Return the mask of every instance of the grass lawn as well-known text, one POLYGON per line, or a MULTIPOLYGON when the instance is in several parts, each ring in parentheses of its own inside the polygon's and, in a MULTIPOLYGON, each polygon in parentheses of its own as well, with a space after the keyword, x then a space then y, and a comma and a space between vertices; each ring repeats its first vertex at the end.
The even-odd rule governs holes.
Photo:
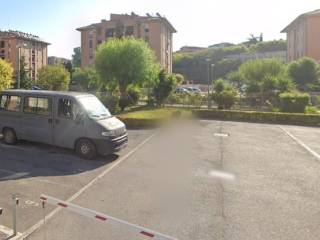
POLYGON ((171 108, 157 108, 153 109, 149 109, 134 111, 129 112, 125 113, 121 113, 117 115, 117 117, 124 118, 144 119, 163 119, 170 118, 173 112, 177 111, 177 109, 171 108))
POLYGON ((187 110, 183 110, 175 108, 152 108, 150 109, 146 109, 134 111, 127 112, 120 114, 116 115, 119 119, 125 123, 127 127, 132 128, 142 128, 155 127, 160 125, 166 122, 172 118, 173 117, 173 113, 180 112, 182 116, 191 116, 191 111, 187 110))

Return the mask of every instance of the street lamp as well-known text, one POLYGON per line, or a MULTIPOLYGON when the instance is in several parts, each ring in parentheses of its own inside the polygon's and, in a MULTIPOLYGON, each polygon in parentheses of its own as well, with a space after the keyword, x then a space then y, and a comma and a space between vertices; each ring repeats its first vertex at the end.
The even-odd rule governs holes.
POLYGON ((210 101, 210 63, 211 59, 210 58, 206 58, 207 66, 207 89, 208 87, 207 92, 207 104, 208 108, 210 108, 210 104, 211 106, 210 101))
POLYGON ((21 75, 20 71, 21 65, 20 67, 21 63, 20 65, 21 49, 23 47, 27 47, 27 44, 25 43, 21 43, 23 44, 19 44, 15 47, 18 48, 18 75, 17 88, 20 89, 21 81, 21 75))

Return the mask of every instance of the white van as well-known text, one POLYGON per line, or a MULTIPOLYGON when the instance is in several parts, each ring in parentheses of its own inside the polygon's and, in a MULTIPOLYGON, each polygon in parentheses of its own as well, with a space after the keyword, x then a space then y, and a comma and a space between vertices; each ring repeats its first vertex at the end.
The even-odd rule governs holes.
POLYGON ((20 139, 49 144, 66 148, 74 149, 82 157, 86 159, 92 159, 98 154, 103 155, 107 155, 118 151, 127 145, 128 139, 125 125, 115 117, 111 115, 107 108, 92 94, 73 92, 42 91, 36 90, 7 90, 0 93, 0 132, 2 132, 4 142, 8 144, 13 144, 20 139))

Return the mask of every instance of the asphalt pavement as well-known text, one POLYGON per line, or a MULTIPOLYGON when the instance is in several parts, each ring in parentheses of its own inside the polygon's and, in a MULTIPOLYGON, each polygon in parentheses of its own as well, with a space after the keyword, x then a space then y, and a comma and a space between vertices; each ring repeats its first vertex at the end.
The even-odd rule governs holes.
MULTIPOLYGON (((138 236, 122 228, 81 216, 64 209, 50 214, 54 208, 48 206, 43 210, 38 201, 41 192, 64 200, 71 199, 74 203, 174 237, 178 239, 198 240, 227 239, 241 240, 252 239, 285 239, 318 239, 320 234, 320 160, 316 157, 320 152, 320 129, 316 128, 247 123, 212 121, 195 121, 193 122, 180 122, 159 131, 154 136, 152 131, 138 130, 129 133, 133 138, 128 148, 115 159, 89 162, 77 159, 71 152, 62 152, 37 146, 38 152, 33 151, 33 145, 20 150, 13 147, 1 146, 0 189, 4 189, 5 195, 1 193, 0 204, 10 208, 10 202, 5 199, 13 192, 20 193, 21 199, 29 199, 39 205, 21 207, 20 216, 19 231, 35 230, 25 239, 111 239, 115 240, 134 239, 150 239, 145 236, 138 236), (42 225, 44 219, 46 215, 46 223, 42 225), (310 149, 316 154, 311 154, 310 149)), ((10 226, 10 216, 0 217, 0 224, 10 226)))

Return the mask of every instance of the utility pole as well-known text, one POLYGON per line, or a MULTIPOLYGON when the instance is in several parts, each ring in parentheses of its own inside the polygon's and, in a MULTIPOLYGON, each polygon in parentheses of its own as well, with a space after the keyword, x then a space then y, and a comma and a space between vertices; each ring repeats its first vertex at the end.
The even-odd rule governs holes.
POLYGON ((211 59, 209 58, 206 59, 207 67, 207 89, 208 87, 207 92, 207 107, 209 108, 211 107, 210 100, 210 63, 211 59))

